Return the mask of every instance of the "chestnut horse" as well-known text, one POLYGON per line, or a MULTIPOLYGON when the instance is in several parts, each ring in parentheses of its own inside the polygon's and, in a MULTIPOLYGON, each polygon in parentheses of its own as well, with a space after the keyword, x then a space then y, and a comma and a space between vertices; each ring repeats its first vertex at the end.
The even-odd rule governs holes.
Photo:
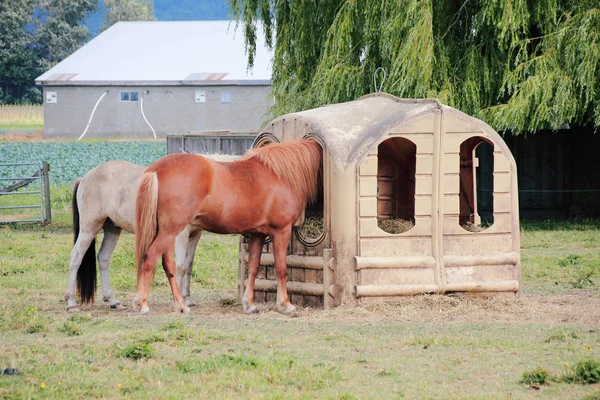
POLYGON ((162 264, 172 291, 175 311, 188 313, 189 309, 185 304, 174 277, 176 269, 174 257, 174 246, 177 235, 189 224, 208 231, 221 234, 239 233, 249 235, 248 283, 242 299, 243 310, 247 313, 258 312, 254 299, 254 286, 265 238, 269 236, 273 243, 277 284, 277 306, 280 312, 289 313, 295 310, 288 297, 286 285, 286 257, 293 226, 307 203, 315 198, 322 155, 321 146, 311 139, 281 144, 272 144, 251 150, 238 161, 229 163, 217 162, 198 155, 186 154, 172 154, 160 159, 147 168, 140 183, 136 204, 136 232, 137 290, 134 305, 143 314, 148 312, 148 288, 154 277, 158 258, 162 256, 162 264))

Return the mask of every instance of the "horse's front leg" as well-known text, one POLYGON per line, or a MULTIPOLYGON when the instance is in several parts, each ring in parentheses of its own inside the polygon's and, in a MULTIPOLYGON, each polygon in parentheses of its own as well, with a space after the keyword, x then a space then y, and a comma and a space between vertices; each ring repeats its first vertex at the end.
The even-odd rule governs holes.
POLYGON ((255 298, 254 300, 255 291, 254 286, 259 267, 262 250, 265 239, 265 235, 250 235, 248 248, 249 246, 248 262, 247 266, 248 270, 248 280, 242 300, 243 309, 245 313, 258 313, 259 311, 255 304, 255 298))
POLYGON ((188 225, 177 237, 175 241, 175 257, 177 266, 176 269, 176 280, 182 295, 187 306, 194 306, 196 305, 191 296, 191 292, 190 288, 191 284, 191 277, 195 251, 199 240, 202 234, 202 229, 188 225))
POLYGON ((291 236, 292 227, 288 226, 272 236, 275 262, 275 273, 277 281, 277 307, 280 312, 284 314, 289 314, 295 311, 295 306, 291 304, 288 297, 286 283, 286 273, 287 267, 286 262, 287 250, 291 236))

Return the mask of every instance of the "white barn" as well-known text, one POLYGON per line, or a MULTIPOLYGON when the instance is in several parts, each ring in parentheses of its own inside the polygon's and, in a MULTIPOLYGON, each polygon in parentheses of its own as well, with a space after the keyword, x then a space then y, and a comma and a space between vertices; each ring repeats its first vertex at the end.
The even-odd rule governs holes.
POLYGON ((271 52, 267 49, 259 28, 254 68, 248 71, 243 32, 235 29, 235 21, 153 21, 149 22, 118 22, 35 80, 43 88, 45 137, 79 138, 85 132, 85 138, 152 138, 155 134, 161 138, 170 133, 215 130, 256 130, 270 120, 269 108, 272 104, 271 89, 271 52))

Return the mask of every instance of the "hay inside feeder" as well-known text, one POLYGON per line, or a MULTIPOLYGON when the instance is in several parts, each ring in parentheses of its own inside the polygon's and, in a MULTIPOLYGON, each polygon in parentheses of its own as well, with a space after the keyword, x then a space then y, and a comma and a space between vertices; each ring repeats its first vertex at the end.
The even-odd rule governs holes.
POLYGON ((324 226, 323 217, 319 215, 306 215, 305 219, 303 224, 297 228, 298 234, 307 239, 318 239, 323 234, 324 230, 324 226))
POLYGON ((381 218, 377 218, 378 227, 388 233, 397 234, 406 232, 414 227, 414 222, 406 220, 399 218, 381 218))
POLYGON ((484 231, 490 227, 492 225, 487 223, 483 222, 479 225, 471 221, 467 221, 467 222, 460 226, 464 229, 470 232, 480 232, 484 231))

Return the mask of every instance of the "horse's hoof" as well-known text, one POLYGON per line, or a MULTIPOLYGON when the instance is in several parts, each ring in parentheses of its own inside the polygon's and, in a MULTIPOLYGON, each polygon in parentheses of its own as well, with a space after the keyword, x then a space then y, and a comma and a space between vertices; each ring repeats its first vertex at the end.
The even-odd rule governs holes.
POLYGON ((190 297, 186 297, 185 300, 185 305, 189 307, 197 306, 196 305, 196 304, 192 298, 190 297))
POLYGON ((294 305, 290 304, 286 305, 288 306, 278 306, 278 308, 279 312, 285 315, 289 315, 295 312, 296 311, 296 307, 294 305))
POLYGON ((139 315, 145 315, 149 314, 150 310, 148 306, 146 305, 142 305, 138 311, 139 315))
POLYGON ((255 314, 259 313, 259 309, 255 306, 257 305, 252 304, 251 306, 245 306, 244 309, 245 313, 248 314, 255 314))
POLYGON ((79 306, 80 305, 72 305, 67 307, 67 311, 70 313, 78 312, 80 311, 79 306))
POLYGON ((117 309, 122 309, 125 307, 119 302, 118 302, 114 304, 110 304, 110 308, 114 310, 117 309))

